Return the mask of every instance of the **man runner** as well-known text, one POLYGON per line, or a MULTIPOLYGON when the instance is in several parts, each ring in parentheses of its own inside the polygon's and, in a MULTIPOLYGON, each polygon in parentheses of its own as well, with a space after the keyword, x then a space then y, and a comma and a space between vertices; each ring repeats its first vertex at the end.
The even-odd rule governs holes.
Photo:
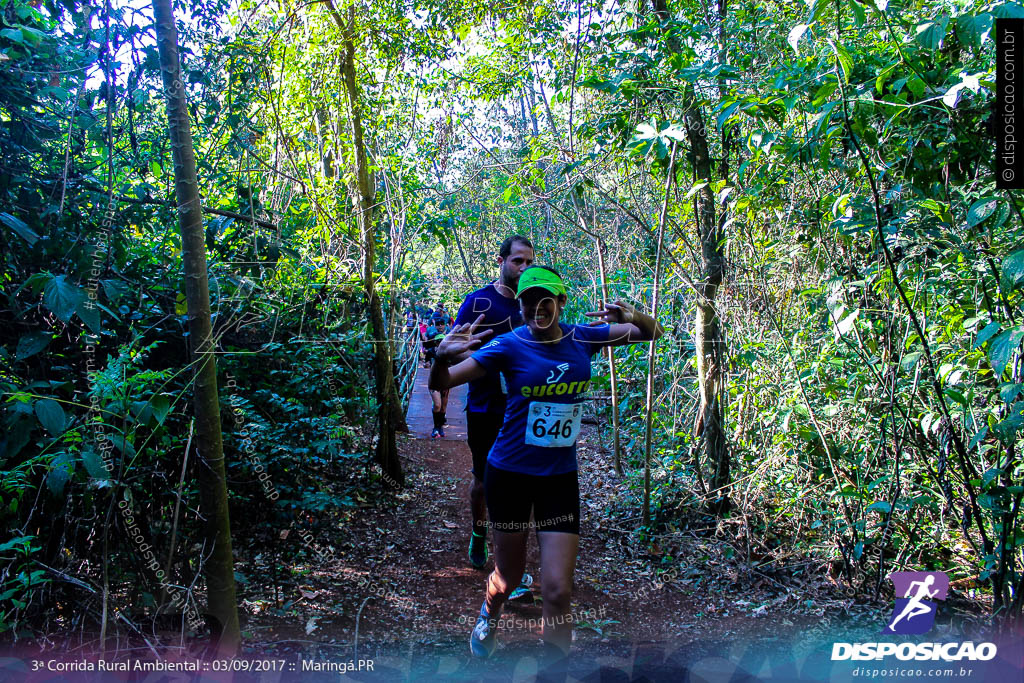
MULTIPOLYGON (((482 569, 488 560, 486 540, 486 508, 483 482, 487 458, 502 426, 506 407, 506 397, 501 376, 497 373, 492 373, 469 383, 466 407, 468 444, 473 458, 473 480, 470 490, 470 502, 473 525, 469 548, 469 558, 473 568, 482 569)), ((522 324, 519 302, 515 297, 521 273, 534 262, 533 244, 522 235, 512 235, 502 242, 496 262, 499 267, 499 278, 486 286, 469 294, 460 307, 455 321, 456 325, 474 322, 481 314, 484 320, 476 327, 479 331, 492 330, 491 339, 511 331, 522 324)), ((517 589, 516 597, 528 595, 530 591, 517 589)), ((524 574, 524 585, 529 584, 524 574)))

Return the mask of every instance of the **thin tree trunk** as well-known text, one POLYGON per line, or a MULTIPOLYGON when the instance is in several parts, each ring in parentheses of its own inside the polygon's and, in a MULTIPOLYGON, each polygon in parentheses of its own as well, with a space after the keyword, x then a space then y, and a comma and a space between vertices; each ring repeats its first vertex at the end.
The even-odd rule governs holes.
POLYGON ((454 216, 450 204, 448 208, 449 221, 451 225, 451 229, 458 249, 467 279, 467 284, 471 286, 474 285, 474 279, 465 254, 457 228, 455 224, 454 216))
POLYGON ((208 557, 203 565, 208 595, 208 613, 214 618, 213 635, 220 656, 232 656, 238 651, 240 639, 220 417, 205 249, 205 241, 195 159, 179 59, 177 33, 170 0, 155 0, 154 5, 155 28, 167 105, 169 135, 171 141, 185 277, 185 285, 191 359, 194 367, 194 384, 196 469, 201 498, 201 510, 206 522, 206 550, 208 557))
MULTIPOLYGON (((646 387, 645 441, 644 478, 644 493, 642 519, 644 527, 650 525, 650 466, 653 436, 653 421, 654 381, 656 362, 656 342, 652 340, 649 344, 648 353, 648 369, 646 387)), ((653 284, 651 315, 657 325, 664 229, 667 220, 668 206, 675 165, 677 146, 673 143, 667 174, 657 236, 656 257, 653 284)))
MULTIPOLYGON (((613 431, 614 466, 616 474, 623 475, 623 470, 621 460, 621 451, 620 436, 616 361, 612 347, 607 347, 609 359, 612 419, 613 431)), ((607 277, 603 252, 603 243, 599 240, 595 240, 595 247, 597 251, 598 259, 599 274, 601 281, 602 303, 606 304, 609 300, 607 277)))
POLYGON ((354 36, 355 32, 355 7, 349 7, 348 22, 344 21, 332 3, 327 3, 342 32, 344 56, 343 73, 352 129, 355 172, 355 194, 353 201, 357 216, 364 255, 364 283, 371 320, 375 358, 379 435, 375 456, 383 472, 400 486, 404 484, 404 476, 398 455, 395 431, 404 421, 395 383, 387 328, 384 322, 380 299, 375 288, 374 273, 376 246, 376 235, 373 222, 375 189, 370 177, 364 141, 358 85, 356 79, 354 36))
MULTIPOLYGON (((700 398, 700 405, 695 425, 695 435, 702 443, 713 468, 711 490, 716 497, 710 502, 713 512, 723 512, 729 508, 730 458, 725 430, 724 379, 725 339, 715 302, 718 288, 723 283, 725 264, 723 223, 716 220, 715 198, 711 190, 712 167, 707 130, 693 84, 686 84, 682 94, 685 126, 693 160, 695 176, 706 184, 694 197, 698 234, 700 239, 703 276, 698 299, 694 333, 700 398)), ((666 0, 652 0, 652 10, 662 23, 670 19, 666 0)), ((666 38, 669 48, 677 53, 681 48, 677 38, 670 33, 666 38)))

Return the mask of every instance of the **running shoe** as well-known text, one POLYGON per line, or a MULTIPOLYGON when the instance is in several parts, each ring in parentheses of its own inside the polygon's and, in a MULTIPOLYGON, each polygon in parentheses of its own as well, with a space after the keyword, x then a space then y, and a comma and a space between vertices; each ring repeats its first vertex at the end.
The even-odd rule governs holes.
POLYGON ((439 431, 437 428, 433 428, 430 437, 431 439, 435 439, 439 438, 439 431))
POLYGON ((483 604, 475 626, 471 634, 470 643, 471 652, 475 657, 487 658, 493 653, 496 647, 496 633, 497 629, 494 620, 490 619, 488 614, 485 601, 483 604))
POLYGON ((533 602, 533 595, 530 587, 533 582, 532 576, 524 572, 520 585, 511 592, 508 599, 512 601, 529 602, 533 602))
POLYGON ((471 535, 468 554, 471 565, 475 569, 483 569, 489 558, 485 535, 479 535, 474 531, 471 535))
POLYGON ((436 430, 438 434, 439 439, 440 438, 444 438, 445 434, 443 428, 439 428, 436 430))

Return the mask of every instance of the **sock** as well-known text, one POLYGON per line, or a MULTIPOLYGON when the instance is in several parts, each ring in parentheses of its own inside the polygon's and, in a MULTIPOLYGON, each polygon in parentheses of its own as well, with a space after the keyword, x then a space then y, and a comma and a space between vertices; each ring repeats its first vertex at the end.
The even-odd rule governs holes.
POLYGON ((443 426, 446 421, 446 411, 442 411, 440 414, 440 424, 443 426))
POLYGON ((491 592, 491 588, 494 572, 492 571, 487 580, 487 588, 483 608, 487 613, 489 619, 495 620, 499 617, 503 606, 507 596, 495 592, 493 595, 491 592))
POLYGON ((432 412, 433 420, 433 424, 435 429, 442 429, 442 419, 443 413, 439 412, 432 412))

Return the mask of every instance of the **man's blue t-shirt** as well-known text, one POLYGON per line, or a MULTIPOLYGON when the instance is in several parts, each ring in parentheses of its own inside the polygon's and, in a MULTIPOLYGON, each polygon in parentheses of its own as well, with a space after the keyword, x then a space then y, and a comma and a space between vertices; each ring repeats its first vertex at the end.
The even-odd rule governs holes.
POLYGON ((509 394, 503 425, 487 461, 499 469, 534 475, 551 475, 567 473, 577 469, 575 441, 579 433, 583 409, 582 402, 591 380, 591 356, 598 352, 609 339, 609 325, 591 326, 559 324, 564 336, 556 343, 541 343, 535 340, 527 327, 522 326, 488 343, 472 354, 472 358, 491 373, 504 372, 509 394))
MULTIPOLYGON (((467 296, 459 309, 455 324, 473 323, 480 314, 486 316, 477 330, 493 329, 492 339, 509 332, 522 323, 519 303, 517 299, 502 296, 492 285, 488 285, 467 296)), ((503 413, 505 409, 505 396, 498 373, 489 373, 484 377, 469 383, 466 410, 475 413, 503 413)))

